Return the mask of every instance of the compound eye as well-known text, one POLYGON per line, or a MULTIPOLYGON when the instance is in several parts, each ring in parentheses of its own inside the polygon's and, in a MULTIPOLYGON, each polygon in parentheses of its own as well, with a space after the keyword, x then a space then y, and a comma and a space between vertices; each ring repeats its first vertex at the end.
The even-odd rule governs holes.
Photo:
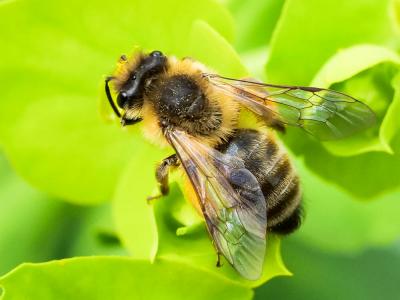
POLYGON ((120 92, 117 98, 117 103, 120 108, 123 108, 125 104, 128 100, 128 95, 125 91, 121 91, 123 92, 120 92))
POLYGON ((164 54, 160 51, 154 51, 150 53, 150 56, 155 57, 162 57, 163 55, 164 54))

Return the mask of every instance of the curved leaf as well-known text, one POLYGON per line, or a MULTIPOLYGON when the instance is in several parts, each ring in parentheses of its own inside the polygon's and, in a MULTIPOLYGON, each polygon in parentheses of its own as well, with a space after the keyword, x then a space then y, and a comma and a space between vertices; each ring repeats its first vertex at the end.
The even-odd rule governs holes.
POLYGON ((354 0, 350 1, 344 0, 329 0, 325 1, 311 0, 306 1, 286 0, 284 7, 271 41, 270 54, 266 69, 270 83, 300 85, 308 85, 321 66, 340 49, 349 47, 356 44, 366 43, 391 46, 395 47, 398 42, 398 36, 394 31, 389 15, 389 4, 392 0, 354 0))
POLYGON ((21 113, 20 120, 13 125, 9 137, 5 141, 5 151, 15 169, 29 182, 33 183, 36 187, 49 193, 77 203, 93 204, 109 199, 126 160, 137 152, 143 142, 140 137, 129 135, 126 131, 102 123, 96 112, 96 107, 89 97, 84 97, 77 95, 68 95, 65 91, 63 96, 52 95, 33 102, 21 113), (88 113, 83 117, 79 117, 84 111, 88 113))
POLYGON ((23 264, 0 279, 0 285, 3 289, 2 300, 21 299, 41 300, 52 299, 83 299, 87 300, 116 299, 221 299, 227 297, 231 299, 251 299, 253 294, 251 290, 186 265, 164 260, 153 264, 143 261, 120 257, 98 257, 94 256, 68 259, 38 264, 23 264))
POLYGON ((398 0, 392 0, 391 3, 390 9, 392 20, 397 31, 398 32, 400 33, 400 1, 398 0))
POLYGON ((126 168, 117 187, 113 202, 113 215, 118 233, 124 246, 128 249, 134 258, 147 259, 152 260, 157 252, 158 236, 152 206, 147 203, 147 197, 157 193, 155 177, 155 168, 157 163, 167 156, 166 153, 149 147, 142 147, 137 156, 133 158, 126 168))
MULTIPOLYGON (((399 123, 391 117, 382 124, 386 113, 394 116, 397 110, 397 85, 391 85, 398 68, 394 63, 375 65, 381 61, 398 61, 394 56, 386 51, 373 51, 364 67, 376 66, 365 70, 342 83, 336 83, 332 88, 341 90, 358 98, 371 98, 371 103, 367 102, 377 112, 378 124, 382 123, 381 136, 388 143, 383 146, 387 153, 392 150, 394 155, 381 152, 370 152, 376 150, 381 141, 376 139, 379 133, 378 125, 357 138, 342 141, 343 147, 334 154, 355 155, 350 158, 336 156, 298 130, 291 128, 284 139, 288 146, 298 155, 303 156, 308 167, 322 177, 338 184, 352 194, 360 197, 372 199, 377 195, 393 190, 399 185, 398 174, 400 159, 397 153, 400 146, 396 132, 399 123)), ((271 56, 266 70, 271 82, 308 85, 322 65, 340 49, 359 44, 392 45, 398 40, 388 17, 388 1, 380 1, 374 0, 367 2, 359 0, 351 1, 326 1, 322 3, 313 0, 302 3, 288 0, 286 3, 271 44, 271 56), (366 21, 365 15, 371 16, 366 21)), ((332 79, 338 80, 354 74, 361 70, 362 60, 352 57, 358 65, 341 64, 336 67, 344 72, 332 79)), ((362 54, 364 58, 370 56, 366 53, 362 54)), ((339 145, 341 141, 334 144, 339 145)))
POLYGON ((328 87, 335 83, 341 82, 346 80, 365 70, 373 67, 381 63, 390 62, 396 64, 400 64, 400 56, 395 52, 385 47, 369 44, 360 44, 362 45, 357 45, 341 50, 327 61, 318 72, 312 82, 312 86, 328 87))
MULTIPOLYGON (((369 73, 361 74, 353 79, 349 78, 383 63, 390 63, 396 65, 400 65, 400 57, 395 52, 383 47, 372 45, 358 45, 340 51, 326 62, 314 79, 311 85, 328 88, 334 84, 342 82, 350 79, 346 86, 351 94, 355 97, 366 103, 376 112, 381 123, 376 125, 376 127, 350 138, 339 141, 325 143, 324 145, 332 154, 345 156, 349 156, 371 151, 381 151, 393 153, 390 143, 394 135, 395 128, 400 128, 400 122, 397 122, 392 118, 399 113, 394 109, 388 108, 387 114, 381 107, 396 106, 397 99, 395 97, 389 105, 391 99, 385 93, 383 89, 387 87, 380 81, 376 84, 369 79, 374 70, 370 70, 369 73), (388 123, 388 119, 393 121, 388 123), (360 83, 356 82, 358 78, 360 83)), ((379 77, 384 78, 384 74, 379 74, 379 77)), ((389 83, 390 78, 386 79, 389 83)))
POLYGON ((189 46, 188 53, 198 60, 206 64, 216 72, 222 74, 226 74, 235 77, 243 77, 248 73, 240 60, 240 58, 231 45, 206 22, 199 20, 194 22, 191 29, 189 40, 189 46), (211 48, 210 45, 214 45, 211 48))
POLYGON ((31 188, 17 176, 12 173, 3 155, 0 153, 0 218, 1 222, 0 231, 0 274, 3 274, 20 263, 26 261, 41 261, 56 257, 61 243, 59 237, 67 225, 65 221, 71 210, 65 203, 55 201, 47 196, 31 188))
MULTIPOLYGON (((371 152, 349 157, 342 157, 334 156, 329 152, 318 142, 314 141, 307 137, 299 130, 290 130, 284 138, 286 143, 294 153, 302 158, 309 169, 314 172, 315 176, 323 178, 339 186, 352 195, 355 199, 362 200, 372 200, 383 194, 388 193, 396 189, 399 185, 400 155, 396 153, 392 155, 382 152, 371 152)), ((394 140, 393 145, 393 149, 400 149, 400 137, 398 133, 394 140)))
POLYGON ((235 0, 229 0, 227 6, 230 10, 236 22, 237 32, 237 38, 235 44, 235 48, 241 52, 250 51, 255 48, 259 48, 268 44, 280 15, 283 6, 285 1, 283 0, 266 0, 262 1, 256 0, 247 1, 235 0))
POLYGON ((289 241, 285 245, 285 254, 296 275, 290 280, 278 279, 256 290, 254 300, 276 299, 295 300, 303 299, 314 300, 322 299, 326 300, 349 299, 373 300, 380 299, 396 299, 398 295, 398 279, 400 275, 400 253, 396 247, 387 247, 379 249, 374 248, 355 255, 346 255, 335 253, 327 253, 323 250, 315 249, 314 245, 307 245, 299 242, 289 241))
MULTIPOLYGON (((305 215, 304 224, 293 238, 301 240, 326 251, 348 253, 352 253, 359 252, 371 246, 385 246, 392 243, 397 240, 400 234, 400 220, 398 217, 400 213, 400 189, 378 196, 372 202, 364 203, 366 202, 355 201, 354 196, 334 185, 319 178, 312 172, 300 161, 298 167, 304 191, 305 215)), ((365 187, 369 184, 365 182, 365 187)))

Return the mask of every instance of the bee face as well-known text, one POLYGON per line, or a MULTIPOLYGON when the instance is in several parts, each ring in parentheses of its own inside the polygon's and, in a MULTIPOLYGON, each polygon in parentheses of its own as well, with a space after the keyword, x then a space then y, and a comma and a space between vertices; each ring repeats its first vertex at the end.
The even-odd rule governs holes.
POLYGON ((134 106, 142 101, 144 91, 146 87, 146 84, 149 80, 151 78, 163 71, 165 67, 166 61, 166 57, 159 51, 153 51, 147 56, 142 58, 136 68, 130 72, 129 76, 122 86, 120 87, 119 92, 117 98, 117 103, 120 108, 125 109, 134 106))

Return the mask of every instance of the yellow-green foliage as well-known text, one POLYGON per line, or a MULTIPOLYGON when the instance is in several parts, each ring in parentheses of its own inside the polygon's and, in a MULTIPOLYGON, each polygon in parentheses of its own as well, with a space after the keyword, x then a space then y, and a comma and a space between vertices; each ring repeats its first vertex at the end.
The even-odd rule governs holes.
MULTIPOLYGON (((159 50, 178 57, 191 56, 219 73, 231 77, 255 76, 273 83, 330 87, 357 97, 374 109, 378 118, 376 126, 365 132, 345 140, 321 144, 294 127, 281 137, 288 147, 302 179, 306 216, 304 224, 293 240, 314 249, 335 253, 355 254, 370 247, 391 244, 400 237, 400 50, 400 2, 395 0, 271 0, 261 1, 163 0, 67 1, 20 0, 0 2, 0 148, 2 152, 0 164, 0 263, 2 299, 252 299, 254 288, 279 275, 290 275, 281 258, 279 237, 270 235, 263 277, 255 283, 240 278, 227 262, 219 269, 215 267, 216 255, 203 223, 185 201, 177 184, 172 184, 172 194, 149 205, 145 198, 156 191, 154 165, 170 153, 172 149, 159 149, 147 143, 140 134, 140 125, 132 129, 121 129, 117 122, 103 117, 111 112, 105 104, 103 78, 112 71, 119 56, 131 53, 136 46, 149 50, 159 50)), ((312 265, 312 255, 304 260, 296 259, 305 274, 309 267, 321 281, 320 273, 335 273, 335 263, 324 269, 312 265)), ((314 299, 337 299, 329 294, 314 299)))

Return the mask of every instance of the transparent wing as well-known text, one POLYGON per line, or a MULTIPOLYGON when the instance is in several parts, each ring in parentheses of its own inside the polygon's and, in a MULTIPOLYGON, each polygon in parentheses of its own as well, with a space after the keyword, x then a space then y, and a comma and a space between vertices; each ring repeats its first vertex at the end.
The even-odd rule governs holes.
POLYGON ((254 175, 244 167, 243 161, 239 158, 224 154, 196 140, 182 131, 172 131, 166 135, 175 150, 187 174, 190 179, 197 194, 208 229, 218 253, 222 254, 243 277, 253 280, 257 279, 261 276, 266 246, 266 230, 267 226, 266 203, 260 187, 254 175))
POLYGON ((213 74, 204 74, 215 87, 232 96, 241 104, 267 120, 276 120, 281 123, 300 127, 312 135, 322 140, 330 140, 343 138, 369 127, 375 123, 375 115, 371 109, 363 103, 345 94, 331 90, 311 87, 289 86, 266 84, 253 81, 232 79, 213 74))

